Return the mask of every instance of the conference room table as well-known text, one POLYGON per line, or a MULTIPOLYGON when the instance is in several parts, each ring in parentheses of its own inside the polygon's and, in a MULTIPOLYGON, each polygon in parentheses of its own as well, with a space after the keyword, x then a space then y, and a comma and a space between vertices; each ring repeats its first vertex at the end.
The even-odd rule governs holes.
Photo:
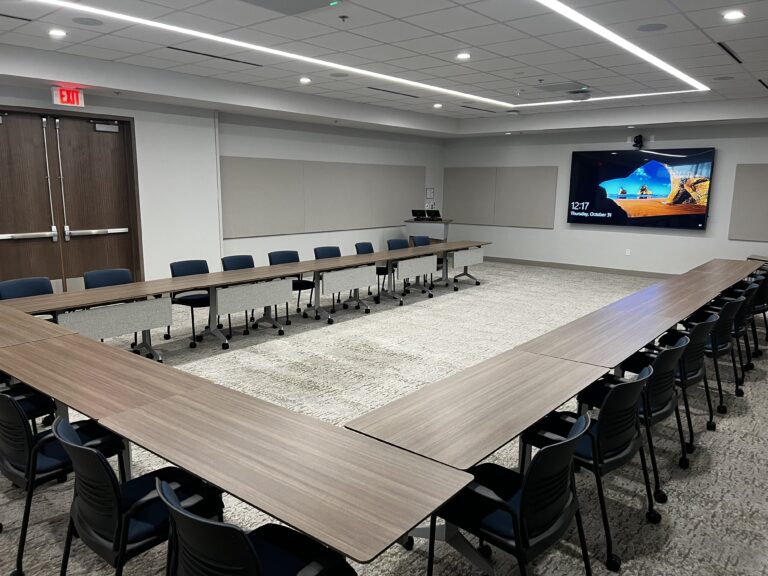
MULTIPOLYGON (((381 261, 389 262, 389 293, 394 294, 394 262, 432 258, 439 254, 446 256, 453 253, 480 250, 489 243, 480 241, 456 241, 368 254, 354 255, 245 269, 154 280, 86 290, 21 298, 3 301, 4 305, 29 314, 54 314, 58 316, 75 313, 71 321, 74 330, 99 339, 134 332, 142 332, 142 351, 159 360, 163 355, 152 347, 149 330, 170 324, 171 302, 162 295, 194 291, 209 291, 210 303, 207 333, 216 337, 224 349, 229 347, 229 340, 217 326, 218 316, 263 306, 265 311, 265 320, 280 328, 270 314, 271 306, 284 303, 291 299, 290 281, 278 281, 305 274, 311 274, 333 284, 334 291, 353 290, 369 285, 371 274, 369 269, 367 276, 333 274, 340 271, 372 266, 381 261)), ((443 275, 447 282, 447 271, 444 265, 443 275)), ((59 318, 63 324, 71 320, 59 318)), ((333 314, 326 312, 330 320, 333 314)))
POLYGON ((715 259, 680 275, 665 279, 525 343, 518 347, 519 350, 610 368, 615 368, 631 355, 692 314, 730 287, 754 273, 760 266, 760 262, 715 259))
POLYGON ((18 345, 63 336, 74 334, 73 331, 51 322, 42 321, 30 322, 30 315, 0 304, 0 348, 18 345))

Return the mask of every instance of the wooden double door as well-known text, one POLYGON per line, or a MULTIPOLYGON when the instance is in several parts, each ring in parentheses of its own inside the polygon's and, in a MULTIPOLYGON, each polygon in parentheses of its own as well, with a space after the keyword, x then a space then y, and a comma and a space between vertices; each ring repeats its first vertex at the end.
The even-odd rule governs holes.
POLYGON ((57 115, 8 111, 0 114, 0 280, 33 276, 48 276, 60 290, 82 289, 82 278, 85 271, 103 268, 129 268, 137 280, 142 277, 141 267, 139 213, 135 176, 132 126, 130 122, 57 115))

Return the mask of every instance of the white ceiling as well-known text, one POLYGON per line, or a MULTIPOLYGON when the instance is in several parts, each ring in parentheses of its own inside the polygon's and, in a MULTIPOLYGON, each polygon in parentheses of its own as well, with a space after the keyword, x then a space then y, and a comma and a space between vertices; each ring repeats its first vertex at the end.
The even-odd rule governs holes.
MULTIPOLYGON (((257 5, 259 0, 85 0, 84 4, 176 25, 494 99, 518 103, 565 99, 564 89, 552 92, 553 85, 577 83, 587 85, 595 97, 686 89, 687 85, 531 0, 344 0, 341 4, 287 17, 257 5), (454 56, 461 50, 472 54, 470 62, 459 63, 454 56)), ((90 15, 24 0, 0 0, 0 43, 60 52, 187 74, 455 118, 491 117, 505 114, 499 108, 351 74, 343 78, 333 77, 338 71, 165 31, 104 19, 101 25, 75 21, 90 15), (56 26, 69 32, 64 40, 51 40, 47 32, 56 26), (313 78, 308 87, 297 83, 302 74, 313 78), (435 102, 444 104, 441 110, 432 109, 435 102)), ((712 88, 712 92, 521 109, 524 114, 552 111, 731 100, 768 97, 768 90, 757 81, 768 81, 768 0, 741 2, 730 0, 564 0, 569 5, 712 88), (737 6, 748 15, 742 22, 726 23, 721 12, 737 6), (740 65, 716 43, 723 42, 744 62, 740 65)))

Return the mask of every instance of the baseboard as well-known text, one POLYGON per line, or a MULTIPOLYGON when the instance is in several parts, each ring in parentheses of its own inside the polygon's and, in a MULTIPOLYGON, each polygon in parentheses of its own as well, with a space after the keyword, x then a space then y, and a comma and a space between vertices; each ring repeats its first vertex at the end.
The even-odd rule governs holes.
POLYGON ((538 261, 485 256, 485 261, 507 263, 523 265, 538 266, 586 271, 640 277, 664 279, 675 276, 674 274, 670 274, 642 271, 638 271, 581 265, 553 262, 538 261))

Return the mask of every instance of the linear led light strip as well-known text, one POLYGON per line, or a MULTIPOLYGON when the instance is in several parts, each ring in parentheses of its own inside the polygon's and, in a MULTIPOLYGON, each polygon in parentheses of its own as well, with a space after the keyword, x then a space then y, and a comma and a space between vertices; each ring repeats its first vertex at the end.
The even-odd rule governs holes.
POLYGON ((64 0, 26 0, 32 2, 69 9, 110 18, 122 21, 238 47, 250 50, 381 80, 473 101, 502 107, 507 109, 556 105, 677 94, 710 90, 709 88, 647 52, 620 37, 597 23, 566 6, 557 0, 534 0, 544 5, 675 76, 694 88, 687 90, 595 97, 582 100, 571 99, 552 101, 517 104, 471 94, 358 68, 310 57, 182 27, 64 0))

